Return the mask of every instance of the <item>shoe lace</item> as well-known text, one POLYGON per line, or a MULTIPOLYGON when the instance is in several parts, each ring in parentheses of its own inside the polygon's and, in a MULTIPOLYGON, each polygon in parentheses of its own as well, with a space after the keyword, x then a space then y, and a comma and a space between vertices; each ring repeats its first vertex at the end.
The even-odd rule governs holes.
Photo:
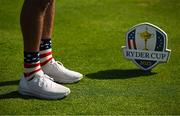
POLYGON ((63 67, 64 67, 62 63, 63 62, 57 61, 56 62, 56 63, 62 66, 63 67))
POLYGON ((45 77, 49 79, 49 80, 54 81, 54 79, 45 74, 44 78, 45 77))
POLYGON ((54 81, 54 79, 45 74, 38 79, 40 79, 39 84, 40 87, 44 87, 42 86, 48 87, 52 87, 52 83, 50 83, 46 80, 48 79, 52 81, 54 81))

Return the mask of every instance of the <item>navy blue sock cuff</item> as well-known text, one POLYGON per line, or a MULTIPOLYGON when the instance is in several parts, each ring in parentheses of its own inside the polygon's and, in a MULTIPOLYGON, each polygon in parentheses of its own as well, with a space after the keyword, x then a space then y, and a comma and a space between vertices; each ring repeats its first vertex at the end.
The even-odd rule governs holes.
POLYGON ((34 63, 39 61, 40 59, 40 57, 39 52, 24 52, 24 63, 34 63))
POLYGON ((52 48, 51 39, 42 39, 41 42, 40 47, 40 51, 45 50, 52 48))

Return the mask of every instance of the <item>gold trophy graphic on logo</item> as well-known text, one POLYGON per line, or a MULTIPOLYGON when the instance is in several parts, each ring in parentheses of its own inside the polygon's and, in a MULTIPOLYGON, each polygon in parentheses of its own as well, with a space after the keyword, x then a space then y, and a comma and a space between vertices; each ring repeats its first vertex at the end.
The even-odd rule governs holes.
POLYGON ((140 33, 141 40, 142 39, 143 39, 145 43, 145 46, 143 50, 144 50, 148 51, 147 44, 148 39, 152 38, 154 36, 155 35, 148 32, 148 28, 146 26, 146 30, 144 32, 140 33))

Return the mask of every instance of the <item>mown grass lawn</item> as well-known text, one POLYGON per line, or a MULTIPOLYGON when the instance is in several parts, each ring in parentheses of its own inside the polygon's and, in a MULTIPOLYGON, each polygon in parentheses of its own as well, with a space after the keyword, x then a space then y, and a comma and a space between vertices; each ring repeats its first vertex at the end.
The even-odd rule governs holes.
POLYGON ((63 62, 65 66, 85 74, 84 78, 81 82, 74 84, 66 84, 72 91, 70 95, 64 99, 60 100, 42 100, 29 97, 20 96, 17 91, 19 80, 23 70, 23 53, 22 38, 19 25, 19 16, 23 0, 1 0, 0 3, 1 7, 0 8, 0 114, 70 114, 77 115, 81 114, 85 115, 100 114, 167 114, 180 114, 180 44, 180 22, 180 1, 178 0, 88 0, 56 0, 56 11, 55 26, 53 38, 53 49, 55 58, 63 62), (140 70, 131 62, 123 58, 121 46, 125 45, 125 34, 130 27, 141 22, 149 22, 159 26, 161 28, 168 33, 168 48, 172 50, 170 61, 166 64, 160 64, 150 72, 144 72, 140 70))

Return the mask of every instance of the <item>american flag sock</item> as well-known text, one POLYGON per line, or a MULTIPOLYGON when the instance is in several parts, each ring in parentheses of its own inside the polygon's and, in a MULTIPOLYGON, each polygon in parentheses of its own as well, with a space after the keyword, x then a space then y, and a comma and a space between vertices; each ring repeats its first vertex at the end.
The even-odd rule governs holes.
POLYGON ((40 58, 41 66, 44 66, 53 59, 52 54, 51 39, 43 39, 41 40, 40 49, 40 58))
POLYGON ((28 80, 30 80, 34 75, 35 74, 40 71, 43 71, 41 70, 40 61, 39 52, 24 52, 24 77, 28 80))

